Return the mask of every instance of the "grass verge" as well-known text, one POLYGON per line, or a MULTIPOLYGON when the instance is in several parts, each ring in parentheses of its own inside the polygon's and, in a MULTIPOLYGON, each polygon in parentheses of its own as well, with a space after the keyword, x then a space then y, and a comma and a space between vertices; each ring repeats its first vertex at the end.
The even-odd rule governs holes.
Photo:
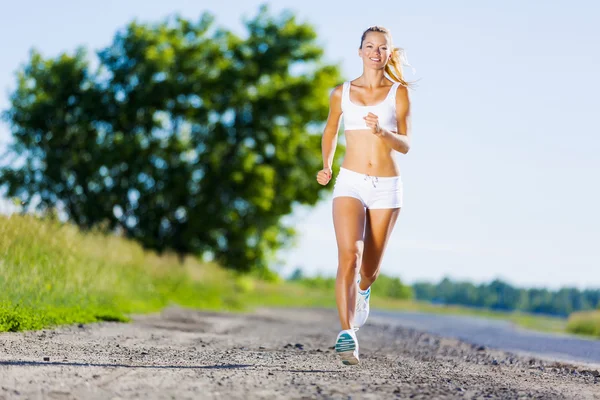
POLYGON ((567 324, 567 331, 572 333, 600 338, 600 309, 595 311, 577 312, 570 314, 567 324))
POLYGON ((11 217, 0 217, 0 331, 16 331, 37 329, 62 324, 102 321, 127 321, 130 314, 157 311, 169 304, 175 303, 184 306, 217 310, 236 310, 244 307, 236 291, 236 280, 227 272, 214 265, 201 264, 191 257, 181 265, 175 256, 160 256, 144 250, 137 244, 122 238, 95 233, 81 233, 76 227, 56 221, 41 220, 33 216, 15 215, 11 217))

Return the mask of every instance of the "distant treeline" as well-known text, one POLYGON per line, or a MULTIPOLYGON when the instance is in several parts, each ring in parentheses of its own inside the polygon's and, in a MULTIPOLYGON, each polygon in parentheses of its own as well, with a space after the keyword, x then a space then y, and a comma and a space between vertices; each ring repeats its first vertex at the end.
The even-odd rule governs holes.
MULTIPOLYGON (((401 299, 412 299, 440 304, 453 305, 459 305, 490 309, 500 311, 518 311, 559 316, 567 316, 573 312, 600 309, 600 289, 579 290, 575 288, 562 288, 558 290, 552 290, 541 288, 518 288, 500 280, 494 280, 489 283, 475 284, 468 282, 453 281, 448 278, 443 278, 438 284, 423 282, 419 282, 412 285, 405 284, 398 277, 392 277, 381 274, 374 286, 378 296, 401 299)), ((306 277, 298 267, 288 279, 308 287, 335 290, 335 278, 319 276, 313 277, 306 277)))
POLYGON ((566 316, 572 312, 596 309, 600 307, 600 289, 594 290, 579 290, 575 288, 563 288, 554 291, 541 288, 533 288, 527 289, 514 287, 507 283, 500 280, 495 280, 489 283, 476 285, 468 282, 456 282, 446 278, 436 284, 428 283, 414 283, 412 287, 415 299, 437 303, 472 306, 504 311, 512 311, 517 310, 527 312, 566 316))

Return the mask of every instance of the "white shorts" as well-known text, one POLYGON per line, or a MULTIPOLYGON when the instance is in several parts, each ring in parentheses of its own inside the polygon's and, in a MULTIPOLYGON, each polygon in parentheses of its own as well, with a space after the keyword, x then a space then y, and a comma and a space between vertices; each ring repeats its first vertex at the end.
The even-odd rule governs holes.
POLYGON ((352 197, 361 201, 364 207, 371 209, 383 209, 400 208, 402 205, 403 189, 402 181, 400 176, 386 177, 378 177, 360 173, 342 168, 336 178, 333 193, 333 198, 340 197, 352 197))

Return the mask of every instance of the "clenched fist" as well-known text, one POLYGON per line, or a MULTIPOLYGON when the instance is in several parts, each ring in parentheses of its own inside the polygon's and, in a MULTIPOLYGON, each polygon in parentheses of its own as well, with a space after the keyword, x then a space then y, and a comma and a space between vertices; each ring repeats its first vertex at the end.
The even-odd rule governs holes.
POLYGON ((332 172, 331 168, 324 168, 318 172, 316 178, 317 178, 317 182, 322 185, 327 185, 330 180, 331 180, 332 176, 332 172))
POLYGON ((378 136, 380 136, 383 132, 378 120, 378 116, 370 112, 369 112, 367 116, 363 117, 367 126, 371 129, 372 133, 378 136))

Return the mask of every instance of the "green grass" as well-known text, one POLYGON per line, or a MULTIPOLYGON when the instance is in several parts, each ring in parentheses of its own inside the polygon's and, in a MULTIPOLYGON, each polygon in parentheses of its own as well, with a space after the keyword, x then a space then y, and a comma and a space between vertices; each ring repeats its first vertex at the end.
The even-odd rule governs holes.
POLYGON ((15 215, 11 217, 0 217, 0 331, 14 331, 38 329, 59 324, 82 323, 98 321, 128 321, 128 315, 135 313, 144 313, 157 311, 169 304, 179 304, 183 306, 217 310, 239 310, 244 306, 236 289, 236 280, 233 274, 209 264, 201 264, 191 257, 181 265, 173 255, 161 256, 144 250, 137 244, 122 238, 94 233, 83 234, 74 226, 54 221, 41 220, 35 217, 15 215))
POLYGON ((567 331, 577 334, 590 336, 595 337, 600 337, 600 309, 595 311, 579 312, 572 313, 569 317, 567 325, 567 331))
MULTIPOLYGON (((15 215, 9 218, 0 215, 0 331, 17 331, 39 329, 61 324, 84 323, 99 321, 128 321, 131 314, 155 312, 171 304, 200 309, 213 310, 244 311, 257 307, 310 307, 335 308, 334 290, 330 285, 309 287, 293 282, 266 282, 251 276, 240 276, 212 264, 200 263, 195 257, 187 257, 182 265, 173 254, 160 256, 152 252, 145 251, 136 243, 119 237, 93 233, 82 233, 72 225, 30 216, 15 215)), ((395 299, 382 296, 382 292, 398 293, 398 282, 382 280, 375 283, 372 304, 377 309, 427 312, 448 314, 471 315, 508 320, 520 326, 537 330, 600 335, 600 318, 595 314, 578 314, 571 319, 554 318, 520 313, 503 313, 457 306, 444 306, 410 300, 395 299)))

